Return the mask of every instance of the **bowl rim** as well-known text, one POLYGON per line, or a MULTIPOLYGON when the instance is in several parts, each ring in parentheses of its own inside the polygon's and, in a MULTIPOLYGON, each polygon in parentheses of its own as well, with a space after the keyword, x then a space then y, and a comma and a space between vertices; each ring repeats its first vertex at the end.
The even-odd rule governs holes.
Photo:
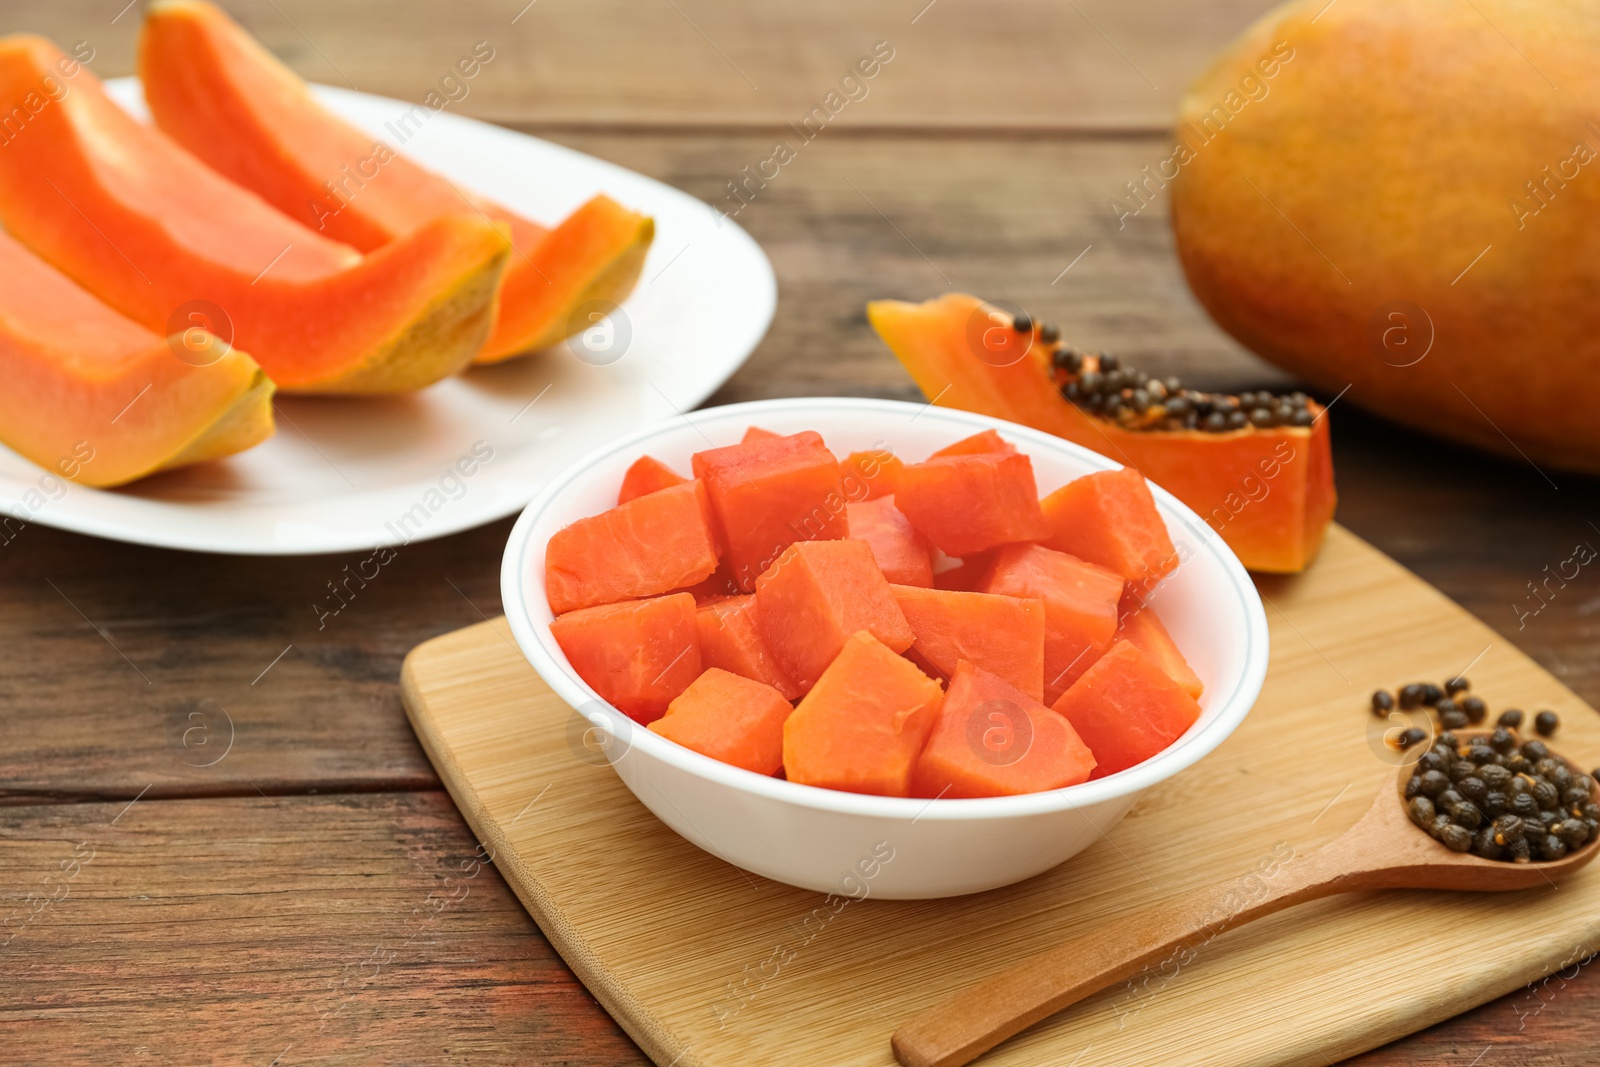
POLYGON ((594 466, 620 452, 644 453, 643 444, 683 423, 745 419, 757 423, 763 413, 842 410, 872 417, 917 417, 935 410, 939 420, 980 430, 997 429, 1021 448, 1061 451, 1098 469, 1119 469, 1123 464, 1065 439, 995 417, 949 408, 884 399, 822 396, 760 400, 703 408, 654 422, 582 456, 546 483, 515 521, 502 559, 501 588, 503 609, 519 649, 544 682, 576 712, 604 731, 622 723, 626 746, 617 761, 627 758, 634 748, 691 775, 750 794, 797 807, 899 821, 963 821, 1037 815, 1087 808, 1136 794, 1192 766, 1230 736, 1252 708, 1264 681, 1270 649, 1267 622, 1261 598, 1242 564, 1217 533, 1191 509, 1155 483, 1149 483, 1163 517, 1178 522, 1191 537, 1196 557, 1207 553, 1227 577, 1245 612, 1243 667, 1211 721, 1144 762, 1109 776, 1053 790, 996 798, 903 798, 858 794, 791 782, 742 769, 690 750, 639 725, 604 701, 561 659, 551 654, 541 639, 522 588, 533 527, 555 499, 594 466))

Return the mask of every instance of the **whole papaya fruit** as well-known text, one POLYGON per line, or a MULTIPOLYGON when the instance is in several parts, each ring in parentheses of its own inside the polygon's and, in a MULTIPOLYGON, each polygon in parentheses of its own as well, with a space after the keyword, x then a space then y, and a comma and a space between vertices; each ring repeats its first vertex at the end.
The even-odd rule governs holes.
POLYGON ((1543 464, 1600 473, 1600 75, 1600 5, 1588 0, 1333 0, 1296 0, 1265 15, 1196 82, 1185 97, 1169 171, 1176 245, 1193 292, 1222 326, 1255 352, 1329 391, 1408 426, 1543 464))

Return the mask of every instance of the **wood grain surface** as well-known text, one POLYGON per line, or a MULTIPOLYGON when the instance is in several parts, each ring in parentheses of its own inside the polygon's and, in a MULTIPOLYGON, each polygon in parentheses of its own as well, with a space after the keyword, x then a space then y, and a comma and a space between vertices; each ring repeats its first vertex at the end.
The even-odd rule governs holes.
MULTIPOLYGON (((226 5, 308 78, 418 100, 472 42, 491 40, 497 55, 453 110, 527 129, 663 179, 713 203, 879 39, 897 52, 861 99, 737 216, 772 256, 782 296, 771 334, 713 403, 807 393, 915 397, 914 387, 865 326, 863 303, 877 296, 927 297, 954 286, 1009 299, 1064 325, 1070 337, 1221 388, 1284 381, 1215 329, 1186 292, 1160 200, 1119 228, 1105 201, 1167 146, 1161 133, 1188 78, 1268 3, 1243 0, 857 4, 835 0, 797 7, 718 0, 458 0, 450 4, 254 0, 226 5)), ((509 522, 409 548, 350 608, 319 631, 311 603, 349 558, 247 559, 193 555, 104 542, 32 525, 0 547, 0 918, 20 906, 92 830, 142 794, 132 813, 165 826, 95 894, 79 890, 0 952, 0 1029, 17 1062, 203 1060, 272 1063, 327 971, 305 946, 360 944, 371 932, 353 917, 370 892, 412 909, 409 848, 425 868, 445 870, 475 848, 405 721, 396 687, 403 655, 419 641, 498 614, 497 567, 509 522), (253 816, 262 799, 310 805, 305 831, 333 833, 363 877, 341 883, 253 816), (322 908, 277 911, 275 886, 324 885, 322 908), (143 898, 181 899, 191 922, 169 922, 143 898), (110 946, 129 945, 116 966, 96 964, 110 946), (428 833, 406 829, 429 810, 428 833)), ((1443 590, 1591 703, 1600 702, 1600 579, 1586 570, 1532 616, 1529 587, 1586 540, 1600 545, 1594 481, 1447 447, 1338 403, 1332 415, 1342 522, 1443 590)), ((438 944, 464 966, 396 967, 351 996, 366 1022, 283 1054, 280 1064, 356 1059, 607 1064, 644 1061, 558 961, 491 868, 436 926, 438 944), (462 1005, 469 973, 493 1005, 490 1026, 462 1005)), ((1586 966, 1573 979, 1521 991, 1362 1058, 1360 1064, 1581 1064, 1600 1039, 1600 983, 1586 966)), ((93 42, 100 76, 129 73, 140 7, 115 0, 0 0, 1 27, 93 42)))
MULTIPOLYGON (((1259 905, 1291 887, 1390 861, 1475 862, 1522 887, 1506 895, 1420 891, 1356 892, 1300 906, 1209 940, 1188 956, 1111 986, 995 1048, 982 1062, 997 1067, 1229 1064, 1235 1067, 1303 1067, 1355 1053, 1553 972, 1572 969, 1600 943, 1600 869, 1540 872, 1456 857, 1408 825, 1396 791, 1396 760, 1359 696, 1409 670, 1443 679, 1471 662, 1476 691, 1494 708, 1511 692, 1567 715, 1560 743, 1578 761, 1600 760, 1600 720, 1552 677, 1457 606, 1340 527, 1332 529, 1317 566, 1303 576, 1258 578, 1271 632, 1273 659, 1252 715, 1207 759, 1144 793, 1107 838, 1041 876, 984 894, 926 901, 858 900, 816 912, 824 897, 736 871, 714 854, 673 835, 573 738, 577 715, 541 683, 496 620, 435 639, 408 656, 401 684, 411 721, 468 821, 494 851, 498 867, 568 961, 658 1065, 892 1067, 889 1031, 1042 951, 1087 936, 1104 948, 1157 915, 1204 913, 1191 899, 1221 881, 1257 874, 1247 900, 1259 905), (1372 811, 1379 813, 1343 842, 1348 854, 1312 853, 1372 811), (1437 929, 1471 931, 1471 938, 1439 938, 1437 929), (1364 1011, 1379 990, 1386 1010, 1364 1011)), ((1352 879, 1359 886, 1431 884, 1413 872, 1414 882, 1352 879)), ((887 831, 891 850, 916 847, 887 831)), ((1451 883, 1483 884, 1461 871, 1451 883)))

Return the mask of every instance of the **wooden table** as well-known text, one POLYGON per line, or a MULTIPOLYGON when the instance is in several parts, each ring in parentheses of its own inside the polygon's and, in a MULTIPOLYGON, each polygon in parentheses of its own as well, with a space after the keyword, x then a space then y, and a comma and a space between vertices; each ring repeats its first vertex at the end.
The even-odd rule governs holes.
MULTIPOLYGON (((421 640, 495 614, 504 523, 408 548, 348 609, 319 629, 312 606, 348 559, 207 557, 108 543, 33 525, 0 549, 0 921, 0 1046, 7 1061, 302 1063, 328 1061, 640 1063, 644 1058, 566 970, 476 846, 406 725, 395 684, 402 656, 421 640)), ((862 304, 872 296, 926 297, 954 287, 1012 300, 1064 326, 1067 336, 1211 387, 1275 386, 1285 380, 1214 328, 1185 290, 1160 200, 1120 227, 1108 203, 1144 164, 1163 158, 1177 94, 1208 57, 1267 5, 1263 0, 1068 0, 815 1, 781 8, 729 0, 491 0, 348 2, 254 0, 229 5, 268 45, 311 79, 419 101, 478 40, 496 52, 455 110, 528 130, 651 174, 732 211, 726 185, 762 159, 882 40, 893 58, 737 215, 774 260, 783 296, 770 336, 712 403, 807 393, 915 397, 914 387, 866 327, 862 304)), ((1594 481, 1553 472, 1556 489, 1530 467, 1439 444, 1340 404, 1333 414, 1342 521, 1460 601, 1589 700, 1600 703, 1600 582, 1587 572, 1518 626, 1529 583, 1599 533, 1594 481)), ((1363 1064, 1571 1064, 1600 1042, 1600 980, 1587 968, 1572 982, 1512 995, 1363 1058, 1363 1064)), ((102 77, 129 72, 139 11, 116 0, 5 0, 5 26, 92 44, 102 77)))

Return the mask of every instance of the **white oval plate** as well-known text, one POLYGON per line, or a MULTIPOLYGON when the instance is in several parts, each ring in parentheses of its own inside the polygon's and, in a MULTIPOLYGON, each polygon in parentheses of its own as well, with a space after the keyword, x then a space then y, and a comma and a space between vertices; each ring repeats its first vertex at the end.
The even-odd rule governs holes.
MULTIPOLYGON (((277 397, 278 433, 259 447, 219 462, 159 475, 109 492, 65 483, 0 445, 0 542, 8 541, 30 522, 127 542, 218 553, 285 555, 348 551, 438 537, 510 515, 526 505, 553 474, 612 438, 698 405, 734 373, 766 333, 776 306, 776 282, 767 256, 742 229, 699 200, 653 179, 561 146, 473 120, 420 108, 429 115, 418 128, 413 117, 403 151, 461 184, 540 221, 557 221, 599 191, 656 219, 656 236, 636 290, 613 319, 548 352, 469 372, 413 394, 384 398, 277 397), (606 363, 624 329, 631 335, 620 357, 606 363)), ((384 128, 417 105, 318 85, 317 96, 340 115, 392 144, 395 136, 384 128)), ((108 81, 114 99, 143 119, 146 114, 136 78, 108 81)))

